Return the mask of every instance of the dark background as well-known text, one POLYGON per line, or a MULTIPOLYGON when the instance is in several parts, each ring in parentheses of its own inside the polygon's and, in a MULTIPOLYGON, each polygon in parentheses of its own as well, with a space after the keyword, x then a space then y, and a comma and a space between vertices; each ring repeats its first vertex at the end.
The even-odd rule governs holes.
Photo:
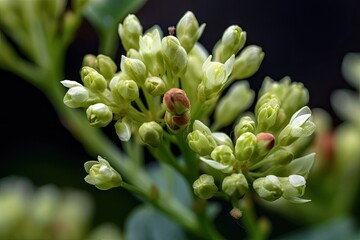
MULTIPOLYGON (((285 76, 290 76, 292 80, 302 82, 308 88, 310 95, 309 107, 322 107, 333 116, 335 126, 341 122, 331 108, 330 97, 334 90, 340 88, 351 88, 344 79, 341 72, 341 61, 347 52, 360 52, 360 1, 355 0, 333 1, 291 1, 277 0, 273 1, 263 0, 254 1, 232 0, 213 1, 199 0, 172 1, 162 0, 149 0, 136 14, 145 30, 157 23, 165 33, 168 26, 175 25, 187 10, 191 10, 196 16, 200 24, 206 23, 206 27, 200 41, 210 51, 228 25, 237 24, 247 32, 247 45, 255 44, 263 48, 265 58, 259 70, 249 81, 252 88, 258 90, 265 76, 278 80, 285 76)), ((95 222, 112 221, 122 223, 125 215, 138 202, 122 190, 100 192, 83 181, 85 174, 83 163, 91 159, 81 145, 63 128, 50 104, 41 92, 21 79, 5 71, 0 71, 1 87, 1 157, 0 177, 11 175, 27 176, 37 185, 53 183, 59 186, 71 186, 89 191, 95 198, 98 209, 105 210, 103 202, 107 202, 118 214, 97 213, 95 222), (130 202, 130 207, 124 209, 119 203, 120 199, 130 202), (109 203, 109 199, 115 199, 109 203)), ((65 79, 79 80, 79 71, 83 55, 89 53, 97 54, 98 41, 96 33, 85 19, 67 53, 65 79)), ((274 235, 295 229, 299 226, 277 219, 281 231, 273 233, 274 235)), ((115 59, 118 65, 123 50, 120 46, 115 59)), ((236 229, 236 224, 231 221, 229 228, 236 229)))

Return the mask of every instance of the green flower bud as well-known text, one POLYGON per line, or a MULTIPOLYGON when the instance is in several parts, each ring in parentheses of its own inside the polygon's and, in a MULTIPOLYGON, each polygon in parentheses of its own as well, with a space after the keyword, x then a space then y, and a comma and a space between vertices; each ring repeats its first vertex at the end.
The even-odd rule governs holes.
POLYGON ((202 132, 198 130, 195 130, 187 135, 187 139, 189 147, 195 152, 202 156, 210 155, 216 145, 214 144, 214 140, 210 138, 205 134, 202 132))
POLYGON ((294 158, 294 154, 289 151, 285 149, 281 148, 277 150, 264 158, 263 161, 268 161, 270 166, 277 165, 279 164, 284 165, 290 163, 294 158))
POLYGON ((256 150, 259 156, 265 156, 273 147, 275 143, 275 137, 270 133, 265 133, 263 132, 256 135, 257 142, 256 146, 256 150))
POLYGON ((179 41, 186 51, 188 54, 192 49, 193 47, 200 37, 205 27, 205 23, 200 26, 200 28, 197 20, 195 16, 191 11, 187 11, 177 24, 176 27, 176 35, 179 41))
POLYGON ((253 184, 253 188, 257 193, 260 197, 268 201, 273 201, 281 197, 283 193, 281 184, 279 178, 274 175, 267 175, 269 176, 259 178, 254 181, 253 184))
POLYGON ((84 86, 92 90, 94 90, 102 92, 106 89, 107 85, 107 82, 105 78, 98 72, 94 69, 90 67, 84 66, 86 67, 82 67, 81 72, 81 78, 84 84, 84 86))
POLYGON ((213 176, 205 174, 202 174, 198 179, 194 181, 193 186, 194 191, 195 195, 202 199, 208 199, 212 197, 218 190, 217 186, 215 185, 213 176))
POLYGON ((216 132, 212 133, 212 136, 216 142, 217 145, 225 145, 229 146, 233 151, 234 147, 234 146, 232 141, 230 137, 226 134, 222 132, 216 132))
POLYGON ((255 123, 252 119, 251 117, 247 116, 242 116, 239 121, 235 127, 234 131, 235 137, 235 139, 239 138, 239 136, 246 132, 255 133, 255 123))
POLYGON ((233 164, 235 161, 235 157, 233 153, 233 151, 229 146, 225 145, 219 145, 218 147, 217 145, 211 153, 211 158, 220 163, 224 165, 229 165, 227 166, 233 165, 233 164))
POLYGON ((85 171, 89 174, 85 177, 85 181, 90 184, 95 185, 98 189, 103 190, 107 190, 112 188, 121 186, 122 182, 122 179, 119 173, 114 169, 110 166, 109 162, 104 159, 100 156, 98 156, 98 161, 89 161, 84 164, 85 171))
POLYGON ((108 125, 112 120, 113 118, 113 114, 109 107, 106 105, 102 103, 97 103, 93 105, 91 105, 89 106, 86 111, 87 117, 89 122, 91 126, 96 127, 104 127, 108 125))
POLYGON ((234 121, 239 114, 251 106, 256 93, 249 88, 248 82, 242 81, 243 82, 238 82, 231 86, 229 90, 225 96, 219 101, 215 110, 215 116, 214 114, 216 124, 222 127, 228 125, 234 121))
POLYGON ((227 28, 224 32, 217 53, 218 51, 218 58, 220 62, 225 62, 232 55, 236 55, 244 45, 246 40, 246 32, 241 29, 238 25, 232 25, 227 28))
MULTIPOLYGON (((278 118, 279 108, 280 110, 280 104, 277 98, 275 97, 269 99, 263 104, 258 107, 256 114, 258 125, 258 131, 267 131, 273 127, 275 125, 278 118)), ((261 102, 262 98, 258 100, 261 102)))
POLYGON ((202 81, 199 85, 198 90, 198 96, 199 100, 204 100, 212 98, 213 96, 217 96, 224 86, 232 70, 235 58, 234 56, 231 57, 223 64, 219 62, 212 62, 211 60, 212 56, 210 55, 203 64, 202 69, 203 73, 203 77, 202 81))
POLYGON ((228 195, 232 198, 239 199, 245 195, 249 188, 248 183, 244 175, 240 173, 233 173, 232 175, 225 177, 222 183, 222 191, 228 195))
POLYGON ((189 111, 190 109, 190 102, 184 90, 177 88, 172 88, 165 93, 163 99, 163 103, 165 104, 166 108, 167 111, 174 115, 182 115, 189 111))
POLYGON ((188 111, 181 115, 174 115, 167 111, 166 110, 165 117, 165 121, 169 129, 174 132, 179 132, 185 129, 190 123, 190 111, 188 111))
POLYGON ((139 134, 140 138, 143 142, 145 144, 151 147, 155 148, 160 146, 163 136, 163 130, 161 126, 157 123, 154 121, 150 121, 152 122, 146 122, 142 124, 139 128, 139 134))
POLYGON ((124 20, 122 24, 119 24, 118 31, 121 40, 125 50, 127 51, 131 49, 132 48, 136 50, 140 49, 139 48, 139 38, 142 34, 143 29, 138 19, 135 15, 131 14, 129 14, 124 20))
POLYGON ((279 178, 283 192, 283 197, 286 199, 298 198, 304 195, 306 185, 306 181, 304 177, 300 175, 291 175, 288 177, 279 178))
MULTIPOLYGON (((63 99, 64 104, 69 107, 72 108, 76 108, 83 107, 87 106, 87 101, 89 100, 90 92, 84 87, 80 84, 70 88, 66 93, 63 99)), ((61 82, 64 86, 66 86, 66 81, 73 82, 73 81, 66 80, 61 82)))
POLYGON ((242 161, 249 160, 255 151, 257 143, 257 141, 256 137, 253 133, 249 132, 245 132, 238 138, 237 138, 235 146, 235 155, 237 160, 242 161))
POLYGON ((138 86, 135 81, 131 80, 122 80, 117 83, 115 87, 118 92, 123 99, 128 102, 130 102, 136 100, 138 97, 139 99, 139 91, 138 86))
POLYGON ((186 51, 181 45, 179 41, 176 37, 172 36, 167 36, 162 39, 162 51, 164 60, 166 64, 171 70, 171 71, 174 75, 178 75, 182 74, 185 70, 187 65, 187 55, 186 51))
POLYGON ((94 70, 96 67, 96 56, 92 54, 86 54, 83 58, 82 67, 86 66, 89 67, 93 68, 94 70))
POLYGON ((281 102, 281 106, 289 116, 296 112, 298 109, 306 105, 309 101, 309 95, 308 91, 304 86, 302 83, 294 82, 290 85, 286 98, 282 101, 281 102))
POLYGON ((156 29, 153 31, 148 33, 142 37, 140 39, 140 47, 139 51, 143 59, 143 61, 146 65, 148 70, 153 76, 157 76, 159 77, 163 75, 165 71, 164 67, 164 63, 162 53, 162 51, 160 35, 159 31, 156 29))
POLYGON ((127 56, 122 55, 121 60, 120 66, 121 70, 133 80, 134 80, 140 85, 142 85, 147 77, 147 72, 145 64, 140 60, 126 57, 127 56))
POLYGON ((121 141, 129 141, 131 137, 131 128, 130 124, 129 124, 125 121, 121 120, 117 120, 115 124, 114 125, 116 132, 116 133, 118 137, 121 141))
POLYGON ((234 68, 232 72, 233 77, 237 79, 244 79, 249 77, 256 73, 260 66, 262 62, 264 57, 264 53, 260 47, 254 45, 250 45, 250 46, 245 47, 235 59, 234 68))
POLYGON ((100 54, 96 57, 96 63, 95 61, 96 67, 96 68, 102 76, 104 76, 105 79, 110 80, 113 78, 117 70, 117 66, 113 60, 110 57, 100 54))
POLYGON ((166 86, 164 81, 161 78, 157 77, 150 77, 145 80, 145 87, 146 91, 150 93, 151 95, 155 96, 159 96, 164 94, 166 90, 166 86))

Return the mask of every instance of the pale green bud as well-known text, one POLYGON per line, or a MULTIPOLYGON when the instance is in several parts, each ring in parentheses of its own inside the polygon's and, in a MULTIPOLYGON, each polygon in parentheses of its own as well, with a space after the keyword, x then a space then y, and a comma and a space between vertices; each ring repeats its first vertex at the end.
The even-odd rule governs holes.
POLYGON ((129 58, 133 59, 137 59, 143 61, 143 58, 139 51, 138 51, 134 49, 129 49, 131 50, 127 51, 126 56, 129 58))
POLYGON ((255 151, 257 142, 256 136, 253 133, 249 132, 245 132, 238 138, 237 138, 235 146, 235 153, 236 159, 240 161, 249 160, 255 151))
POLYGON ((217 145, 211 153, 211 158, 220 163, 224 165, 230 166, 231 164, 232 166, 235 161, 235 157, 233 153, 233 151, 229 146, 225 145, 219 145, 218 147, 217 145))
POLYGON ((105 78, 98 72, 94 69, 90 67, 84 66, 81 70, 81 78, 84 84, 84 86, 92 90, 94 90, 102 92, 106 89, 107 85, 107 82, 105 78))
POLYGON ((123 99, 128 102, 130 102, 136 100, 138 97, 139 99, 139 91, 138 86, 135 81, 131 80, 123 80, 118 82, 115 88, 123 99))
POLYGON ((227 28, 224 32, 222 37, 220 47, 221 51, 219 51, 219 61, 221 62, 225 62, 232 54, 236 55, 244 45, 246 40, 246 32, 241 29, 238 25, 232 25, 227 28))
POLYGON ((150 94, 154 96, 158 96, 163 95, 166 91, 166 87, 165 83, 161 78, 157 77, 150 77, 145 80, 145 87, 146 91, 150 93, 150 94))
POLYGON ((142 85, 147 77, 147 72, 145 64, 140 60, 138 59, 129 58, 123 55, 122 54, 120 66, 121 70, 133 80, 137 82, 140 85, 142 85))
POLYGON ((281 197, 283 193, 281 184, 279 178, 274 175, 269 175, 265 177, 257 178, 253 183, 253 188, 260 197, 268 201, 273 201, 281 197))
POLYGON ((113 78, 117 70, 117 66, 113 60, 110 57, 100 54, 96 57, 96 63, 95 61, 96 67, 96 68, 102 76, 104 76, 105 79, 110 80, 113 78))
POLYGON ((286 199, 298 198, 304 195, 306 185, 306 181, 304 177, 300 175, 291 175, 288 177, 279 178, 283 192, 283 197, 286 199))
POLYGON ((265 54, 264 53, 260 47, 254 45, 250 45, 246 47, 245 47, 236 58, 235 60, 234 67, 232 72, 232 76, 237 79, 244 79, 249 77, 256 73, 260 66, 263 60, 265 54))
POLYGON ((104 159, 100 156, 98 156, 98 161, 89 161, 84 164, 85 171, 89 174, 85 177, 85 181, 90 184, 95 185, 98 189, 103 190, 107 190, 112 188, 121 186, 122 182, 122 179, 120 175, 116 170, 111 167, 108 161, 104 159))
POLYGON ((273 165, 280 164, 284 165, 289 163, 294 159, 294 155, 289 151, 285 149, 281 148, 277 150, 264 158, 264 162, 265 160, 269 162, 269 165, 273 165))
POLYGON ((213 150, 215 147, 216 146, 214 140, 210 138, 205 134, 202 132, 198 130, 195 130, 187 135, 187 139, 189 147, 195 152, 202 156, 210 155, 213 150))
POLYGON ((176 37, 172 36, 167 36, 162 39, 162 51, 164 60, 166 64, 171 70, 171 71, 174 75, 178 75, 183 73, 185 71, 187 64, 187 55, 186 51, 181 45, 179 41, 176 37))
POLYGON ((281 102, 281 106, 289 116, 296 112, 298 109, 306 105, 309 101, 309 95, 308 91, 304 86, 302 83, 294 82, 290 85, 288 92, 287 90, 287 97, 282 101, 281 102))
POLYGON ((193 186, 194 191, 195 195, 202 199, 208 199, 212 197, 218 190, 217 186, 215 184, 213 176, 205 174, 202 174, 198 179, 194 181, 193 186))
POLYGON ((87 117, 89 122, 91 126, 96 127, 104 127, 108 125, 112 120, 113 118, 113 114, 109 107, 106 105, 102 103, 97 103, 93 105, 91 105, 89 106, 86 111, 87 117))
POLYGON ((86 66, 89 67, 93 68, 94 70, 96 67, 96 56, 92 54, 86 54, 83 58, 82 67, 86 66))
POLYGON ((251 106, 256 93, 249 88, 248 82, 242 81, 243 82, 238 82, 231 86, 229 90, 225 96, 221 98, 216 107, 214 116, 216 124, 220 126, 226 126, 233 122, 238 116, 238 115, 251 106))
POLYGON ((163 135, 163 130, 161 126, 157 123, 154 121, 150 121, 152 122, 146 122, 141 125, 138 130, 140 138, 143 142, 145 144, 149 146, 154 148, 159 147, 162 141, 163 135))
POLYGON ((252 119, 251 117, 247 116, 242 116, 239 121, 236 125, 234 130, 235 138, 236 139, 240 137, 240 135, 241 135, 246 132, 255 133, 255 123, 252 119))
POLYGON ((127 51, 132 48, 136 50, 140 49, 139 48, 139 38, 142 34, 143 29, 141 24, 137 17, 133 14, 128 14, 125 18, 122 24, 120 23, 118 28, 118 32, 124 48, 127 51))
POLYGON ((222 191, 232 198, 239 199, 245 195, 249 188, 248 183, 244 175, 240 173, 233 173, 232 175, 225 177, 222 183, 222 191))
POLYGON ((140 47, 139 51, 142 57, 143 61, 146 65, 148 70, 153 76, 157 76, 159 77, 163 75, 165 71, 164 67, 164 63, 162 53, 162 49, 160 35, 159 31, 156 29, 153 31, 148 33, 142 37, 140 39, 140 47))
POLYGON ((131 137, 131 125, 125 121, 123 120, 117 120, 115 124, 114 125, 116 133, 118 137, 121 141, 129 141, 131 137))
POLYGON ((218 146, 219 145, 226 145, 230 147, 232 149, 234 149, 233 143, 231 139, 226 133, 220 132, 215 132, 213 133, 212 134, 212 135, 218 146))
POLYGON ((197 20, 195 16, 191 11, 187 11, 177 24, 176 27, 176 35, 179 41, 186 51, 188 54, 192 49, 193 47, 200 37, 205 27, 205 23, 200 26, 200 28, 197 20))
POLYGON ((79 84, 78 86, 72 87, 67 91, 63 99, 64 104, 69 107, 72 108, 76 108, 83 107, 87 106, 87 102, 89 99, 90 94, 89 92, 86 88, 79 84))
MULTIPOLYGON (((277 98, 276 97, 272 97, 272 98, 267 99, 267 101, 258 107, 257 110, 256 114, 258 126, 258 131, 267 131, 273 127, 275 125, 278 118, 279 108, 280 110, 280 104, 277 98)), ((261 102, 262 98, 258 101, 261 102)))

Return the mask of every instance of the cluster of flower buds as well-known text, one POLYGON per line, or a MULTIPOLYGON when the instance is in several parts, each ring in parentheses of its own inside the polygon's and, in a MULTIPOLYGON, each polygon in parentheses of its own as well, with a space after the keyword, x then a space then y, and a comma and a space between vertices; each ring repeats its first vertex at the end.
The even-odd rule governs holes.
MULTIPOLYGON (((199 157, 204 166, 210 167, 211 171, 203 173, 193 184, 195 193, 201 198, 209 199, 220 190, 233 199, 239 199, 252 187, 262 199, 271 200, 281 197, 300 202, 305 186, 305 180, 314 159, 314 154, 302 156, 302 151, 311 141, 314 130, 314 125, 311 120, 311 111, 306 105, 308 101, 308 93, 301 83, 291 82, 289 78, 285 78, 278 82, 266 78, 260 90, 254 112, 248 116, 241 115, 253 102, 255 95, 245 78, 252 76, 259 68, 264 56, 262 49, 255 45, 245 46, 246 32, 237 25, 228 26, 210 54, 198 41, 205 28, 205 24, 200 25, 192 12, 188 11, 165 37, 158 25, 153 27, 144 32, 138 18, 130 13, 119 26, 118 32, 126 53, 121 59, 119 72, 115 63, 109 58, 103 55, 87 55, 84 59, 81 75, 82 84, 75 81, 65 80, 61 83, 69 89, 64 98, 64 103, 71 108, 85 108, 90 125, 97 127, 104 127, 114 120, 116 133, 121 141, 127 141, 133 135, 149 148, 157 148, 165 141, 176 143, 170 135, 174 133, 184 133, 189 146, 199 157), (211 132, 234 123, 239 118, 234 128, 234 139, 221 132, 211 132), (214 116, 213 127, 206 126, 214 116), (220 175, 212 176, 213 171, 218 171, 220 175)), ((90 183, 102 187, 96 178, 88 177, 90 183)), ((92 172, 99 172, 96 167, 92 172)), ((93 163, 92 168, 99 166, 93 163)))
POLYGON ((242 115, 234 127, 234 140, 222 132, 213 132, 205 124, 198 120, 194 121, 191 132, 187 135, 188 146, 198 154, 201 161, 204 165, 205 172, 210 168, 209 175, 205 174, 194 183, 194 192, 201 198, 210 199, 216 192, 221 191, 233 199, 241 199, 251 187, 263 199, 272 201, 282 197, 294 202, 306 202, 307 200, 301 198, 305 192, 306 178, 313 164, 315 154, 311 153, 304 156, 301 150, 313 140, 315 126, 311 119, 311 110, 306 106, 308 99, 307 90, 300 84, 295 82, 291 83, 289 77, 277 82, 267 79, 262 86, 255 108, 255 114, 250 116, 242 115), (223 174, 212 175, 215 170, 223 174), (297 98, 296 103, 292 99, 295 94, 297 98), (295 112, 294 105, 299 108, 295 112), (289 101, 294 102, 290 107, 289 101))

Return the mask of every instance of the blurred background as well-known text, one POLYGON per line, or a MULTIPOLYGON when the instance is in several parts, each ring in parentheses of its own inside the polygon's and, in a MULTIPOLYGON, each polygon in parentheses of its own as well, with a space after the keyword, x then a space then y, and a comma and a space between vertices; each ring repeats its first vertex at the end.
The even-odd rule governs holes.
MULTIPOLYGON (((247 45, 254 44, 260 46, 265 53, 265 58, 258 72, 249 79, 250 87, 257 91, 265 77, 270 75, 275 81, 289 75, 293 81, 302 82, 309 91, 311 108, 322 108, 331 115, 334 128, 343 121, 334 111, 330 102, 330 96, 337 89, 354 89, 343 77, 341 66, 344 56, 350 52, 360 52, 360 1, 354 0, 286 1, 282 0, 274 1, 258 0, 254 1, 232 0, 210 1, 202 0, 147 0, 140 9, 135 12, 145 30, 157 23, 166 33, 167 27, 175 25, 187 10, 193 11, 200 24, 206 23, 205 31, 199 41, 210 51, 227 27, 232 24, 237 24, 247 32, 247 45)), ((27 177, 36 187, 51 183, 61 188, 74 188, 84 190, 94 199, 95 212, 92 225, 107 222, 113 222, 121 226, 124 222, 125 217, 139 201, 123 190, 100 191, 84 182, 85 172, 83 166, 84 162, 93 159, 82 146, 63 126, 44 94, 32 85, 2 68, 0 74, 2 89, 0 96, 1 106, 1 157, 0 178, 12 175, 27 177)), ((87 20, 83 19, 74 39, 66 52, 65 69, 65 79, 80 80, 79 72, 83 56, 88 53, 97 54, 99 42, 97 32, 87 20)), ((274 227, 273 238, 285 233, 300 229, 302 225, 265 210, 260 210, 262 214, 269 216, 273 219, 274 227)), ((241 227, 227 217, 228 211, 224 211, 224 216, 220 215, 222 228, 227 231, 241 232, 241 227)), ((117 40, 119 45, 115 58, 116 63, 119 64, 120 56, 125 53, 117 40)), ((355 207, 352 211, 358 215, 359 209, 355 207)), ((114 136, 109 135, 116 141, 120 141, 114 136)))

